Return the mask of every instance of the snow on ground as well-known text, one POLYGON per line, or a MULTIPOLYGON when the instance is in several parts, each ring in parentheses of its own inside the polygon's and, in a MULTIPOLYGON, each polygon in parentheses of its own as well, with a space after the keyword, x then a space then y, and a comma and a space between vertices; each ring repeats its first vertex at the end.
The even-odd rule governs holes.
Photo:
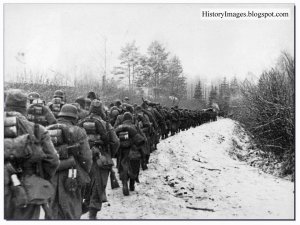
MULTIPOLYGON (((140 184, 136 184, 136 191, 130 192, 130 196, 123 196, 121 188, 111 190, 109 180, 107 190, 109 203, 104 203, 102 209, 98 214, 98 219, 294 219, 294 183, 262 172, 258 169, 250 166, 243 162, 231 158, 228 153, 232 147, 233 139, 237 142, 237 136, 234 131, 236 124, 232 119, 220 119, 215 122, 208 123, 178 134, 160 142, 157 150, 151 154, 149 169, 140 173, 140 184)), ((87 219, 87 213, 81 217, 87 219)))

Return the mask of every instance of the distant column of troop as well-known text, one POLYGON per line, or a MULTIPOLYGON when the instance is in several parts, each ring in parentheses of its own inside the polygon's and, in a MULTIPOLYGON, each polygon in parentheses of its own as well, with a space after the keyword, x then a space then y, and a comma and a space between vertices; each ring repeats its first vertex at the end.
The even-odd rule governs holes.
POLYGON ((98 98, 94 92, 89 92, 87 97, 79 97, 72 103, 67 103, 65 93, 61 90, 55 91, 52 101, 47 104, 43 101, 38 93, 32 92, 27 95, 22 91, 17 89, 12 89, 5 92, 4 137, 4 185, 5 219, 24 220, 41 218, 41 209, 43 209, 46 219, 80 219, 81 215, 87 212, 90 219, 96 219, 103 203, 108 201, 106 193, 107 184, 109 176, 112 188, 118 188, 119 184, 113 169, 115 165, 122 185, 123 196, 127 196, 135 190, 135 184, 139 182, 140 169, 147 170, 151 153, 156 150, 159 141, 180 132, 207 122, 216 120, 217 114, 212 109, 206 110, 195 110, 181 109, 177 106, 169 108, 144 99, 141 105, 135 104, 130 104, 130 100, 127 96, 123 101, 117 100, 107 106, 98 98), (112 159, 116 158, 116 165, 112 159))

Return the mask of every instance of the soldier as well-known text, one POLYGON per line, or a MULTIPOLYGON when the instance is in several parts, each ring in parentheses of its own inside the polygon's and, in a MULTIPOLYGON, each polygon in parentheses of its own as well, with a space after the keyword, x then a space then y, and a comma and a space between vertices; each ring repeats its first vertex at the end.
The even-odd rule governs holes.
POLYGON ((119 115, 119 109, 115 106, 114 106, 110 109, 109 116, 111 125, 114 126, 115 123, 117 118, 119 115))
POLYGON ((89 111, 91 103, 92 100, 89 98, 85 98, 85 105, 84 109, 87 111, 89 111))
POLYGON ((133 111, 133 106, 125 103, 124 102, 121 106, 122 110, 120 115, 118 116, 117 117, 116 122, 115 120, 114 128, 115 128, 121 124, 122 124, 123 120, 123 116, 125 112, 130 112, 132 115, 133 111))
POLYGON ((171 110, 168 108, 164 106, 162 110, 164 111, 166 124, 167 128, 164 134, 164 137, 165 139, 168 138, 169 133, 171 132, 172 122, 172 117, 171 110))
POLYGON ((176 108, 172 107, 171 110, 170 115, 171 113, 171 136, 175 135, 177 133, 179 121, 179 116, 176 110, 176 108))
POLYGON ((115 106, 113 102, 112 101, 109 105, 108 109, 111 110, 111 108, 115 106))
POLYGON ((141 163, 143 171, 144 170, 148 169, 147 164, 149 163, 150 153, 150 132, 151 124, 148 115, 143 112, 141 106, 136 106, 135 111, 134 120, 135 118, 135 123, 138 129, 137 130, 143 135, 146 140, 144 144, 144 145, 141 146, 142 152, 142 158, 141 163))
POLYGON ((53 113, 55 117, 56 118, 57 118, 60 111, 62 107, 65 103, 65 95, 63 91, 61 90, 56 90, 54 93, 54 95, 52 101, 48 103, 48 105, 50 109, 53 113))
POLYGON ((53 124, 54 124, 57 122, 55 117, 51 110, 43 104, 45 102, 40 99, 34 99, 31 104, 31 105, 28 106, 27 111, 27 119, 32 122, 37 123, 41 125, 46 126, 53 124))
POLYGON ((35 92, 30 92, 27 97, 29 101, 29 104, 32 104, 33 102, 33 100, 38 99, 40 99, 40 97, 39 93, 35 92))
POLYGON ((161 133, 160 134, 163 140, 164 139, 165 139, 167 135, 167 129, 166 116, 165 112, 162 108, 160 104, 161 103, 156 103, 154 106, 154 110, 157 110, 157 117, 159 118, 158 121, 160 128, 161 133))
POLYGON ((158 125, 156 120, 152 112, 148 110, 148 103, 150 103, 146 100, 147 101, 143 101, 142 105, 141 103, 142 111, 149 117, 150 125, 150 132, 149 130, 150 139, 149 143, 150 147, 150 152, 153 152, 155 148, 156 137, 157 135, 158 125))
POLYGON ((123 103, 131 104, 130 103, 130 99, 127 97, 125 97, 123 101, 123 103))
POLYGON ((120 113, 123 113, 122 104, 120 100, 118 98, 115 102, 115 106, 119 109, 120 113))
POLYGON ((98 99, 95 93, 96 92, 90 91, 87 96, 87 98, 91 100, 92 102, 94 99, 98 99))
POLYGON ((79 104, 78 113, 79 120, 80 120, 88 116, 88 112, 89 111, 85 110, 85 104, 86 100, 85 102, 86 99, 83 97, 79 97, 75 100, 76 101, 74 102, 79 104))
POLYGON ((52 140, 59 155, 60 160, 60 164, 56 173, 52 180, 54 186, 55 192, 51 202, 51 206, 53 213, 54 219, 80 219, 82 213, 83 191, 83 187, 90 182, 89 174, 92 163, 92 153, 89 146, 87 136, 85 130, 75 125, 77 121, 78 115, 76 107, 70 104, 65 104, 58 115, 58 123, 47 127, 49 131, 52 140))
POLYGON ((181 124, 181 115, 180 110, 177 104, 173 109, 174 109, 176 116, 176 128, 175 133, 179 133, 181 124))
POLYGON ((36 219, 40 219, 40 206, 42 206, 46 214, 46 219, 51 219, 51 214, 49 206, 49 199, 53 196, 54 192, 53 187, 49 181, 53 176, 59 164, 59 160, 55 149, 51 141, 48 133, 44 127, 30 122, 25 118, 26 112, 27 96, 20 90, 8 90, 5 105, 4 130, 4 198, 5 205, 4 213, 5 219, 23 220, 36 219))
POLYGON ((89 219, 96 219, 97 212, 101 210, 102 202, 107 202, 106 189, 109 173, 112 169, 113 163, 112 158, 116 153, 118 149, 119 145, 119 141, 117 137, 115 132, 109 122, 104 122, 104 109, 101 102, 96 99, 92 101, 90 111, 90 115, 81 121, 78 125, 85 129, 88 136, 89 143, 93 154, 93 161, 92 168, 90 172, 91 181, 89 187, 87 187, 85 203, 89 209, 89 219))
POLYGON ((124 115, 122 124, 117 127, 116 132, 120 140, 119 158, 118 169, 122 183, 123 187, 123 193, 125 196, 129 196, 128 184, 128 180, 130 180, 130 190, 134 192, 135 186, 135 182, 138 178, 139 170, 140 168, 141 150, 140 146, 144 145, 145 140, 143 136, 139 134, 133 122, 133 117, 130 112, 126 112, 124 115))

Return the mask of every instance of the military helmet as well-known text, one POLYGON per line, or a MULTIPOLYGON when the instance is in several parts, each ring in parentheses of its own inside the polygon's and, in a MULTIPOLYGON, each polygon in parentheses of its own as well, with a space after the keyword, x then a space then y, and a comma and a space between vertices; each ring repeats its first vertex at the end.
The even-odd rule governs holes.
POLYGON ((6 92, 5 107, 5 111, 16 111, 22 113, 23 115, 26 114, 27 101, 27 97, 22 90, 18 89, 11 89, 6 92))
POLYGON ((114 103, 110 103, 109 105, 109 109, 110 108, 114 107, 114 103))
POLYGON ((133 118, 133 115, 129 112, 125 112, 123 118, 124 121, 129 120, 131 120, 132 122, 133 118))
POLYGON ((91 103, 89 111, 91 113, 93 113, 102 117, 103 120, 106 116, 105 115, 105 110, 103 104, 100 100, 96 99, 94 99, 91 103))
POLYGON ((63 99, 64 97, 64 92, 61 90, 56 90, 54 93, 54 97, 53 95, 54 98, 58 97, 63 99))
POLYGON ((91 101, 92 103, 91 99, 87 98, 85 98, 85 106, 86 106, 90 107, 91 105, 91 101))
POLYGON ((102 107, 103 105, 103 104, 100 100, 94 99, 91 103, 91 108, 92 106, 95 107, 102 107))
POLYGON ((113 117, 117 117, 119 115, 119 111, 117 109, 113 109, 111 112, 111 116, 113 117))
POLYGON ((128 99, 127 95, 124 99, 125 101, 129 101, 129 97, 128 99))
POLYGON ((142 107, 139 105, 137 106, 136 106, 135 110, 139 112, 140 111, 142 111, 142 107))
POLYGON ((70 117, 76 119, 78 118, 78 111, 76 107, 77 106, 75 106, 71 104, 65 104, 61 109, 61 110, 58 115, 59 117, 63 116, 66 117, 70 117))
POLYGON ((122 105, 121 101, 118 99, 115 101, 115 105, 118 107, 122 105))
POLYGON ((95 93, 96 92, 91 91, 89 93, 88 91, 87 98, 88 98, 92 100, 97 99, 97 97, 95 93))
POLYGON ((82 97, 78 97, 75 101, 75 103, 78 103, 81 107, 82 108, 86 107, 85 106, 85 97, 81 96, 82 97))
POLYGON ((31 100, 39 99, 40 97, 39 93, 35 92, 30 92, 27 97, 30 101, 31 100))

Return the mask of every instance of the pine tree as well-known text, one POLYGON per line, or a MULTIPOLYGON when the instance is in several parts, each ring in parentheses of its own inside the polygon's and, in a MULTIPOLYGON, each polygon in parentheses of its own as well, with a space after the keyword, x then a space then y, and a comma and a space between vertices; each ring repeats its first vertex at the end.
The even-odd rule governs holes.
POLYGON ((195 87, 194 98, 200 102, 201 104, 203 100, 202 90, 201 83, 200 80, 195 87))
POLYGON ((209 96, 209 104, 211 107, 213 103, 217 103, 217 87, 211 86, 211 90, 209 96))
POLYGON ((160 84, 160 81, 163 76, 167 71, 168 57, 169 54, 163 46, 163 45, 158 42, 159 41, 155 41, 150 44, 150 45, 148 49, 148 54, 149 56, 148 61, 148 65, 152 68, 153 72, 152 76, 150 78, 152 82, 150 82, 151 86, 154 87, 154 92, 155 98, 156 100, 159 96, 160 90, 162 88, 160 84))
POLYGON ((160 81, 160 85, 164 91, 166 95, 178 97, 176 98, 181 99, 186 95, 186 80, 183 76, 183 70, 180 59, 176 56, 173 56, 168 62, 167 69, 167 73, 163 74, 160 81))
POLYGON ((223 81, 220 85, 220 90, 218 99, 218 103, 221 111, 222 111, 223 116, 226 116, 228 114, 229 110, 230 94, 230 90, 229 85, 226 79, 226 77, 224 77, 223 81))
POLYGON ((115 67, 113 71, 113 74, 118 75, 123 75, 127 76, 128 80, 128 88, 131 92, 136 81, 136 69, 139 63, 140 63, 140 59, 141 55, 138 51, 138 47, 136 45, 134 40, 133 42, 129 43, 126 44, 125 47, 121 48, 121 53, 119 57, 120 62, 121 66, 115 67))
POLYGON ((239 91, 239 87, 238 82, 236 77, 235 77, 231 80, 230 85, 230 93, 231 97, 235 97, 238 93, 239 91))

